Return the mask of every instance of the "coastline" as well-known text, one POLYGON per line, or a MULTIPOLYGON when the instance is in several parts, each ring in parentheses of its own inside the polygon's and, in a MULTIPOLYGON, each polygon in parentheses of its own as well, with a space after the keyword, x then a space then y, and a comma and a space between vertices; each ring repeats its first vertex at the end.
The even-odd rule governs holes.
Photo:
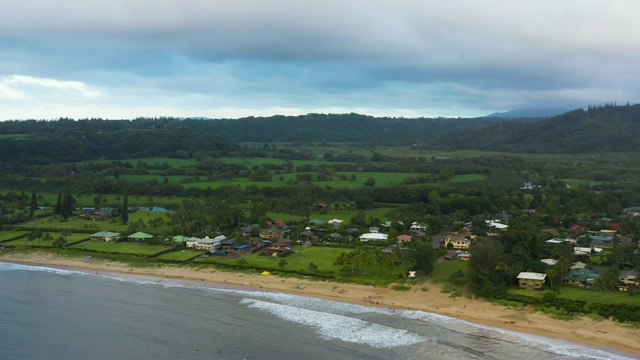
POLYGON ((585 317, 569 321, 556 320, 544 314, 537 313, 529 308, 511 308, 492 304, 487 301, 462 297, 450 298, 448 294, 442 293, 440 285, 428 282, 414 286, 410 291, 395 291, 390 289, 328 281, 321 281, 292 278, 283 278, 272 275, 254 275, 207 269, 199 269, 184 265, 164 265, 155 267, 135 268, 124 263, 98 259, 72 258, 61 255, 41 252, 13 252, 0 255, 0 261, 34 265, 42 265, 78 269, 90 271, 150 276, 171 279, 176 279, 263 289, 362 305, 423 311, 446 316, 482 325, 563 340, 595 347, 602 347, 629 354, 640 354, 640 329, 631 328, 609 320, 596 321, 585 317))

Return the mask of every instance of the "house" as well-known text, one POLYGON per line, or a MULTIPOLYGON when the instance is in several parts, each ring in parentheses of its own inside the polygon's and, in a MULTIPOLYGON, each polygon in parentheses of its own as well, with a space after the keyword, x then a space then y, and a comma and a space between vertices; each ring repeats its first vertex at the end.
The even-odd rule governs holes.
POLYGON ((508 229, 508 225, 504 224, 499 221, 495 220, 486 220, 486 225, 487 223, 488 229, 487 234, 490 236, 497 236, 499 231, 505 231, 508 229))
POLYGON ((379 233, 375 232, 377 233, 367 233, 363 234, 359 237, 361 242, 365 242, 365 243, 370 241, 379 242, 383 242, 387 240, 387 235, 385 234, 379 233))
POLYGON ((546 240, 545 242, 549 244, 559 244, 565 242, 570 242, 574 244, 578 243, 576 239, 568 238, 554 238, 552 239, 546 240))
POLYGON ((580 269, 570 270, 563 278, 563 283, 565 284, 582 286, 583 287, 588 287, 593 286, 601 275, 590 269, 584 268, 580 269))
POLYGON ((120 233, 114 232, 105 231, 102 231, 95 233, 90 236, 90 239, 94 241, 106 241, 104 242, 112 241, 116 241, 120 239, 121 235, 120 233))
POLYGON ((331 234, 330 234, 325 237, 325 240, 337 242, 339 242, 343 241, 343 236, 339 233, 335 232, 331 234))
POLYGON ((627 286, 640 286, 640 279, 639 274, 637 271, 633 270, 629 270, 627 271, 620 271, 619 274, 619 281, 626 285, 627 286))
POLYGON ((268 220, 270 221, 266 221, 266 225, 269 226, 286 226, 286 223, 284 221, 280 220, 268 220))
POLYGON ((207 236, 204 238, 199 238, 193 237, 189 238, 186 242, 186 246, 198 250, 210 251, 221 247, 221 242, 227 238, 223 234, 214 238, 210 238, 207 236))
POLYGON ((297 237, 298 241, 316 241, 318 240, 318 236, 314 234, 310 231, 308 230, 306 230, 299 233, 298 233, 297 237))
POLYGON ((400 235, 395 238, 396 242, 400 244, 407 242, 412 240, 413 237, 411 235, 407 235, 403 234, 404 235, 400 235))
POLYGON ((113 214, 113 210, 111 209, 98 210, 91 208, 84 208, 78 216, 79 218, 91 220, 102 220, 110 218, 113 214))
POLYGON ((456 249, 460 249, 465 250, 469 249, 471 245, 471 240, 466 238, 458 233, 452 233, 445 236, 444 241, 444 247, 452 247, 456 249))
POLYGON ((179 236, 174 236, 173 239, 174 243, 185 244, 188 238, 186 236, 178 235, 179 236))
POLYGON ((275 227, 272 227, 268 229, 260 229, 259 234, 260 237, 264 239, 270 239, 275 240, 279 239, 283 236, 284 232, 284 231, 280 229, 275 227))
POLYGON ((597 254, 599 254, 604 249, 595 247, 592 248, 590 247, 574 247, 573 250, 575 255, 589 255, 593 252, 597 254))
POLYGON ((557 264, 558 260, 552 259, 548 258, 550 259, 541 259, 541 263, 542 262, 550 266, 557 264))
POLYGON ((281 257, 289 255, 292 251, 291 246, 291 241, 286 239, 281 239, 266 247, 262 252, 262 254, 271 256, 276 257, 281 257))
POLYGON ((155 236, 142 232, 137 232, 128 236, 127 237, 128 240, 136 241, 141 242, 148 240, 153 238, 155 236))
POLYGON ((522 186, 521 189, 523 190, 531 190, 533 189, 533 185, 532 182, 524 182, 523 188, 522 186))
POLYGON ((546 274, 541 273, 529 272, 520 272, 518 276, 519 285, 521 288, 532 289, 539 289, 543 287, 546 279, 546 274))
POLYGON ((468 252, 460 252, 462 253, 458 253, 456 256, 458 260, 467 261, 469 261, 471 257, 471 254, 468 252))
POLYGON ((337 228, 343 225, 344 221, 339 219, 332 219, 327 222, 327 223, 331 225, 335 228, 337 228))
POLYGON ((410 231, 414 231, 425 232, 428 226, 424 224, 416 222, 413 222, 410 228, 410 231))

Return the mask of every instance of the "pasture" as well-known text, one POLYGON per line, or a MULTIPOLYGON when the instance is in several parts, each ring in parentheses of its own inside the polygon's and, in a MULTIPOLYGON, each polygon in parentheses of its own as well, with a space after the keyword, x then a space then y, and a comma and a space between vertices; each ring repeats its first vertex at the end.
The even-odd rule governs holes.
POLYGON ((142 243, 130 242, 105 242, 86 241, 66 247, 70 249, 98 252, 120 254, 124 254, 148 256, 150 257, 158 255, 163 252, 168 250, 168 247, 161 245, 150 245, 142 243))
MULTIPOLYGON (((4 243, 5 245, 17 247, 50 247, 54 246, 61 234, 53 232, 47 233, 51 236, 47 241, 46 236, 47 232, 43 232, 43 237, 34 239, 30 239, 26 236, 20 238, 16 240, 9 241, 4 243)), ((84 233, 71 233, 65 236, 66 240, 66 244, 72 244, 80 242, 89 238, 89 235, 84 233)))

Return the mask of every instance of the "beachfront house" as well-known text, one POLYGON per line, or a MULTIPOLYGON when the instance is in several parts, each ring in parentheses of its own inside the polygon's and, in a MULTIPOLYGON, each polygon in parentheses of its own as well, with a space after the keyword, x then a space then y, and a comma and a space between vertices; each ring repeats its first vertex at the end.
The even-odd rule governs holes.
POLYGON ((619 281, 628 286, 640 286, 640 279, 638 271, 630 270, 626 270, 628 271, 620 271, 619 274, 619 281))
POLYGON ((128 240, 139 242, 143 242, 148 240, 153 239, 154 236, 153 235, 142 232, 137 232, 128 236, 127 237, 128 240))
POLYGON ((189 248, 193 248, 197 250, 210 251, 221 247, 222 241, 226 240, 226 236, 220 235, 214 238, 210 238, 207 236, 203 238, 192 237, 186 240, 186 246, 189 248))
POLYGON ((570 270, 563 278, 563 284, 582 286, 580 287, 590 287, 594 285, 597 281, 600 276, 601 275, 588 268, 578 269, 570 270))
POLYGON ((105 241, 103 242, 115 241, 119 240, 121 236, 121 234, 116 232, 102 231, 95 233, 90 236, 90 239, 94 241, 105 241))
POLYGON ((532 289, 539 289, 543 287, 546 279, 546 274, 542 273, 528 272, 520 272, 518 276, 519 285, 521 288, 532 289))

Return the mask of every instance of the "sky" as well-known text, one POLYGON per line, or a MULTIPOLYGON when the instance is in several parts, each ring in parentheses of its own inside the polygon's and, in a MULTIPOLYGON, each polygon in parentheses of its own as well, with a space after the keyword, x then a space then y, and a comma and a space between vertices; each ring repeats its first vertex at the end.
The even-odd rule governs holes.
POLYGON ((573 109, 608 103, 639 103, 640 92, 640 1, 634 0, 451 0, 445 1, 415 0, 288 0, 24 0, 3 2, 0 26, 0 120, 17 119, 97 118, 120 119, 160 116, 226 118, 317 113, 357 113, 378 116, 415 117, 473 117, 517 109, 573 109))

